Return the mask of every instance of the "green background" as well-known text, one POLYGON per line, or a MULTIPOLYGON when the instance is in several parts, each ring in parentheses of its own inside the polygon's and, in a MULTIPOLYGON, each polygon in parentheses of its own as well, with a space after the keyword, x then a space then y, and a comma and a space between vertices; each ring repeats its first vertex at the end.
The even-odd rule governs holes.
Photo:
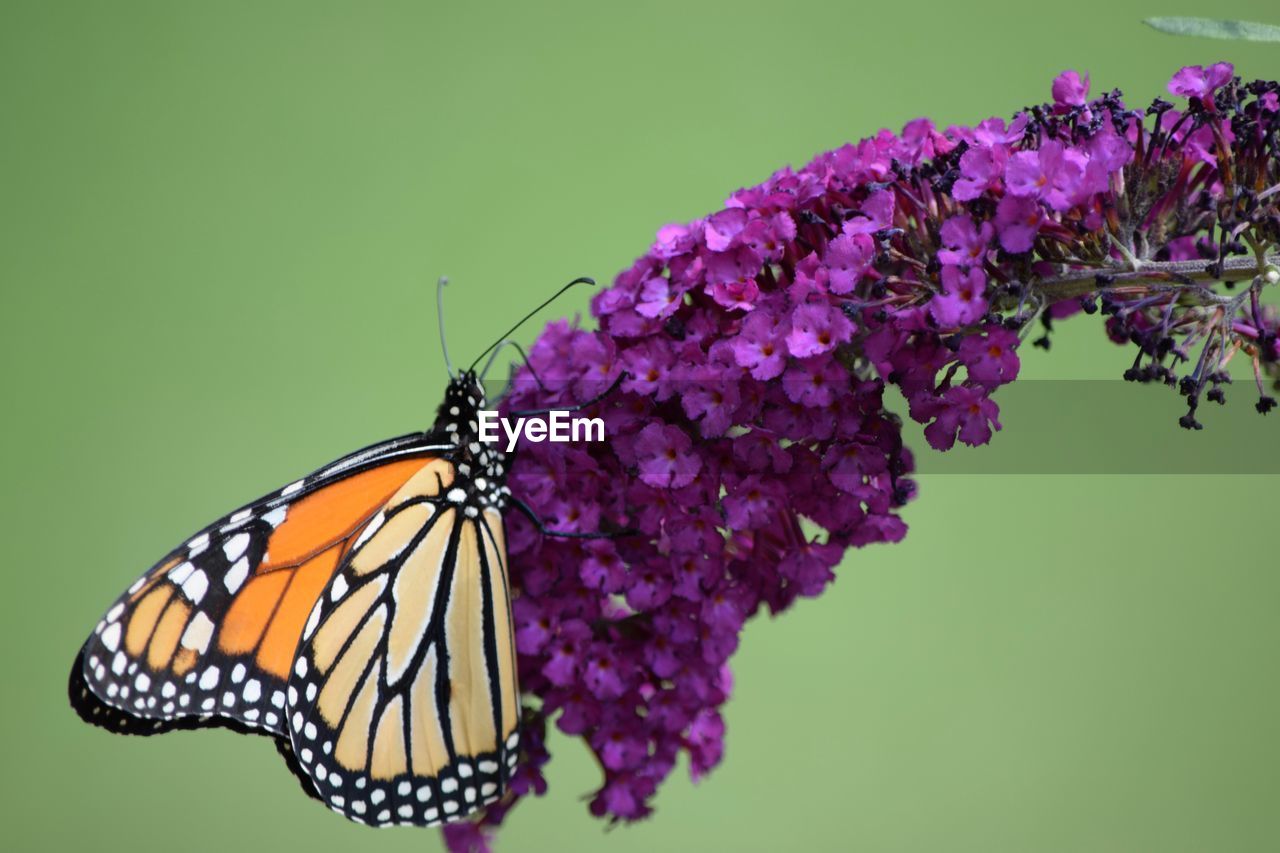
MULTIPOLYGON (((0 2, 0 250, 4 434, 0 847, 16 850, 419 850, 438 846, 436 831, 364 830, 305 800, 267 742, 218 731, 124 740, 80 724, 64 700, 65 674, 82 639, 117 592, 184 535, 232 507, 360 445, 427 425, 443 383, 430 282, 449 273, 448 322, 456 359, 476 352, 562 281, 586 273, 607 281, 646 247, 659 224, 700 216, 779 166, 920 115, 966 123, 1046 99, 1053 75, 1074 66, 1141 103, 1158 94, 1177 66, 1231 58, 1245 76, 1280 76, 1280 47, 1162 37, 1137 23, 1144 15, 1202 13, 1193 2, 949 3, 516 4, 203 2, 16 3, 0 2)), ((501 850, 531 850, 1272 851, 1280 844, 1280 692, 1277 688, 1276 477, 938 474, 923 477, 906 542, 852 554, 828 595, 749 628, 738 656, 725 763, 695 788, 681 766, 658 798, 655 820, 606 833, 580 800, 597 780, 579 743, 556 739, 548 797, 521 805, 500 837, 501 850)), ((1025 377, 1114 378, 1129 359, 1084 318, 1024 360, 1025 377)), ((1171 397, 1165 415, 1128 418, 1122 404, 1072 418, 1064 429, 1168 438, 1178 411, 1171 397)), ((1214 8, 1215 15, 1268 20, 1272 4, 1258 0, 1214 8)), ((1054 459, 1054 399, 1041 398, 1039 445, 1054 459)), ((539 319, 580 311, 589 294, 573 293, 539 319)), ((1005 411, 1007 434, 1025 413, 1005 411)))

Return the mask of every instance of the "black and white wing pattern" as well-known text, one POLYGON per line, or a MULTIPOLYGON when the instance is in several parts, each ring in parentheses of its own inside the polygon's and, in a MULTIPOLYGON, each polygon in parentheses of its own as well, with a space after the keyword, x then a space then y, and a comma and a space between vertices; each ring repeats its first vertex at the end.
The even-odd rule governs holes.
POLYGON ((351 819, 377 826, 396 824, 427 826, 460 818, 501 796, 515 763, 519 744, 516 662, 510 611, 507 558, 499 502, 485 478, 460 477, 453 461, 441 457, 419 470, 363 528, 308 617, 287 690, 288 732, 297 758, 323 802, 351 819))
POLYGON ((218 725, 284 735, 287 680, 305 620, 358 532, 415 473, 453 445, 441 445, 439 437, 418 433, 380 443, 345 457, 214 522, 166 556, 113 603, 84 644, 72 669, 68 689, 73 707, 87 721, 119 733, 152 734, 178 728, 218 725))

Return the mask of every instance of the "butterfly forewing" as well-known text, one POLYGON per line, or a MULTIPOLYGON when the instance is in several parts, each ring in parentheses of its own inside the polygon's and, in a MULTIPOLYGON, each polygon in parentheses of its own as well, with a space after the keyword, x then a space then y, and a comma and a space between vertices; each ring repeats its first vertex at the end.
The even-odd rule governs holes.
POLYGON ((398 824, 429 825, 460 818, 501 795, 517 756, 517 693, 505 549, 499 511, 470 509, 456 500, 454 464, 441 458, 422 468, 361 531, 308 618, 287 693, 289 727, 295 753, 323 801, 353 819, 376 825, 398 824))
POLYGON ((420 433, 385 442, 344 458, 213 523, 159 562, 112 605, 84 646, 71 675, 70 690, 73 705, 86 720, 117 731, 143 734, 201 723, 243 725, 283 735, 287 679, 307 616, 356 536, 374 513, 442 447, 420 433))

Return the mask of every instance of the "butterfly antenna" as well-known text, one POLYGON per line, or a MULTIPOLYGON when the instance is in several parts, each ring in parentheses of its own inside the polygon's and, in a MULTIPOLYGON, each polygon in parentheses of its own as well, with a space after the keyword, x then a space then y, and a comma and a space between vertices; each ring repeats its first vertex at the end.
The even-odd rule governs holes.
POLYGON ((530 374, 541 391, 545 392, 546 388, 530 363, 528 356, 524 349, 514 339, 504 339, 493 351, 477 378, 482 382, 503 349, 510 347, 516 350, 530 374))
POLYGON ((550 304, 568 290, 576 285, 584 283, 594 286, 596 284, 595 280, 589 277, 578 277, 565 285, 549 298, 536 307, 502 335, 491 345, 479 354, 468 369, 473 370, 482 359, 501 344, 522 325, 543 308, 550 304))
POLYGON ((437 289, 437 311, 439 330, 439 335, 447 371, 451 379, 455 377, 456 373, 453 366, 448 352, 445 327, 443 295, 444 289, 448 283, 448 279, 445 275, 438 278, 437 289))

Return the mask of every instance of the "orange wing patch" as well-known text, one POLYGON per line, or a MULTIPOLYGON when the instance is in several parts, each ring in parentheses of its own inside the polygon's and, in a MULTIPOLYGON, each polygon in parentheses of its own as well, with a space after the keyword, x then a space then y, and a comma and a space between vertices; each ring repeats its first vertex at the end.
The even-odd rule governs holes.
POLYGON ((173 600, 162 615, 151 638, 148 655, 148 663, 153 670, 161 670, 168 664, 178 644, 182 630, 188 621, 191 611, 189 606, 180 600, 173 600))
POLYGON ((219 633, 219 646, 224 653, 236 655, 249 653, 257 648, 274 613, 281 596, 291 580, 291 573, 282 571, 250 579, 228 610, 219 633))
POLYGON ((309 560, 294 571, 277 607, 258 652, 256 660, 263 669, 283 679, 288 675, 303 627, 317 599, 337 567, 340 547, 334 546, 309 560))
POLYGON ((161 585, 152 589, 139 602, 130 615, 125 636, 125 647, 131 656, 140 657, 147 647, 164 607, 168 602, 173 592, 173 587, 165 585, 161 585))
POLYGON ((417 458, 390 463, 350 477, 304 498, 289 508, 286 517, 269 540, 266 557, 258 569, 259 574, 281 567, 297 565, 333 545, 350 537, 409 480, 432 460, 417 458))

